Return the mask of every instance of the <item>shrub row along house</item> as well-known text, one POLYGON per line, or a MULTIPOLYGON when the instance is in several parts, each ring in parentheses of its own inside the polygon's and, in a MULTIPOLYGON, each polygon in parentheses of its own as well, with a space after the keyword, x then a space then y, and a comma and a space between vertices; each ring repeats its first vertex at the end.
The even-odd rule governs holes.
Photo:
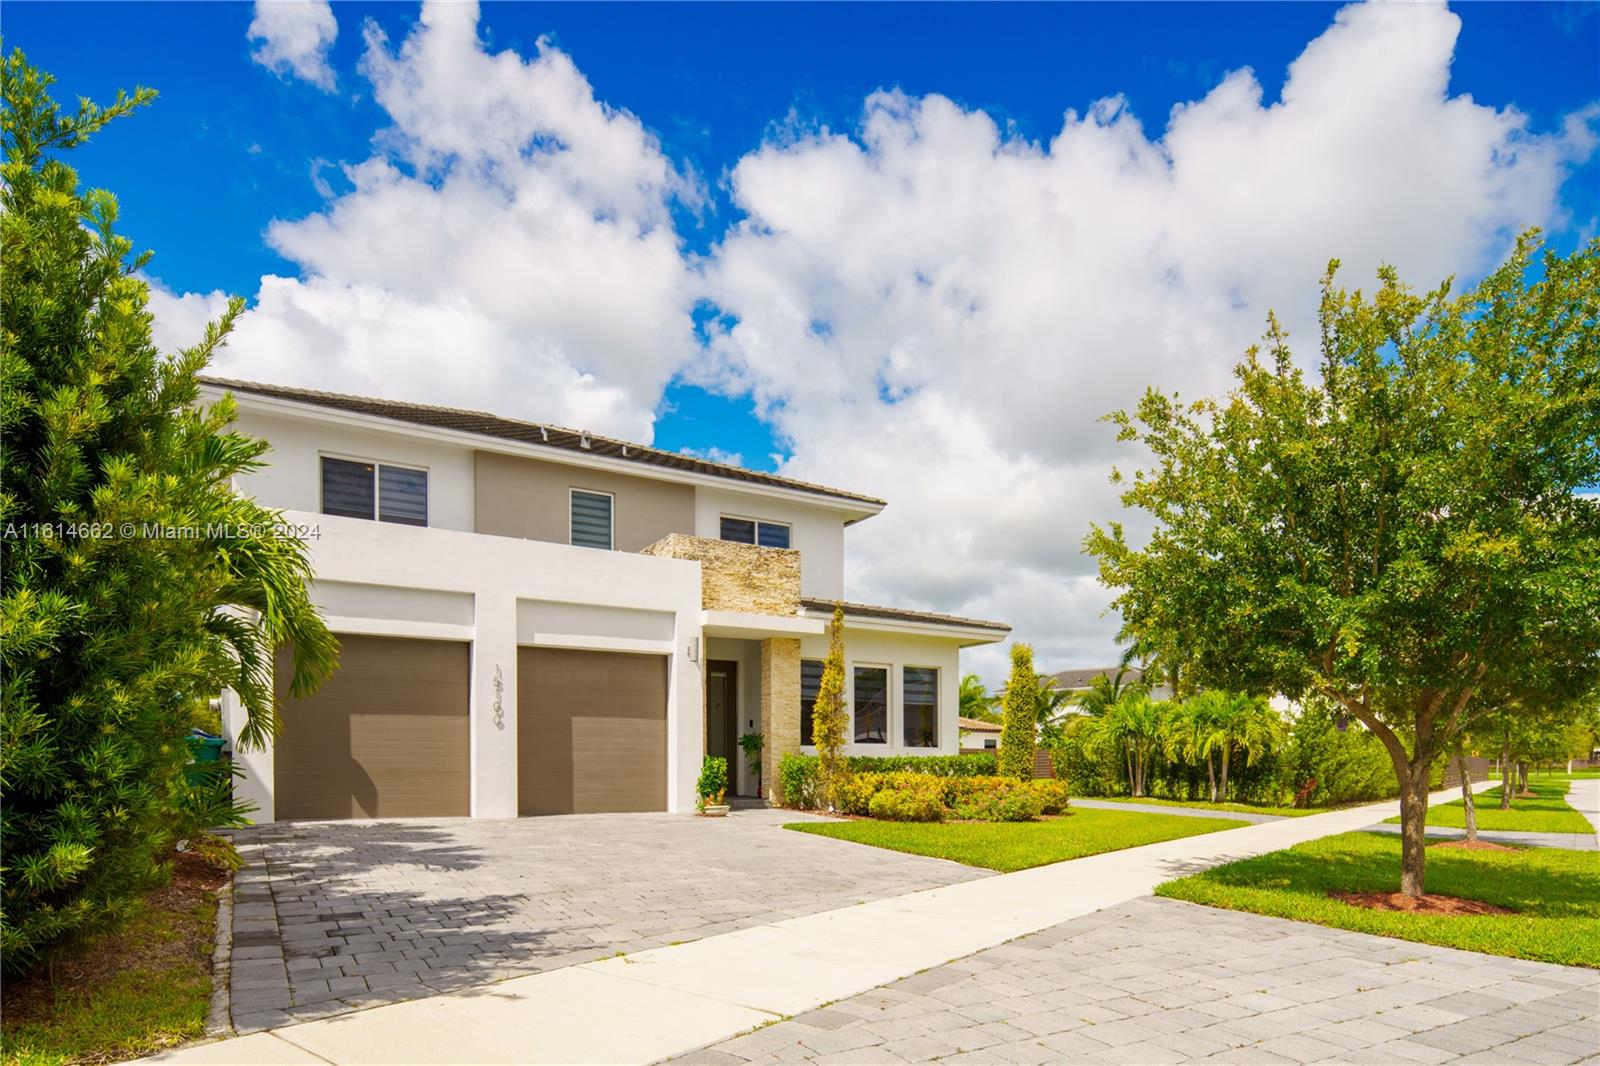
MULTIPOLYGON (((307 531, 316 575, 311 596, 342 643, 340 669, 311 699, 282 701, 283 729, 270 749, 235 753, 246 774, 239 793, 259 806, 258 819, 690 811, 702 756, 721 755, 737 770, 734 793, 753 796, 786 752, 810 751, 809 706, 819 680, 833 604, 844 599, 844 530, 884 509, 882 500, 565 429, 470 411, 208 378, 204 398, 235 395, 239 430, 271 442, 270 464, 237 486, 307 531), (739 751, 739 736, 762 735, 760 783, 739 751)), ((846 693, 852 717, 846 754, 954 754, 958 748, 959 650, 1004 639, 1010 627, 996 622, 845 603, 846 693)), ((224 729, 232 741, 243 724, 237 702, 223 694, 224 729)))

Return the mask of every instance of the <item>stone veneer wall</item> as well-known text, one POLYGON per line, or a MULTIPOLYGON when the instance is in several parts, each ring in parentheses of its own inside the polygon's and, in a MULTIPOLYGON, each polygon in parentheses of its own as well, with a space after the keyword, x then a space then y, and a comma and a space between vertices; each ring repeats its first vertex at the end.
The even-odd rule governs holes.
POLYGON ((765 742, 762 752, 762 780, 768 797, 777 805, 783 802, 777 768, 783 754, 800 751, 800 641, 795 638, 767 638, 760 642, 761 685, 760 690, 760 723, 765 742))
POLYGON ((642 554, 700 561, 702 577, 702 609, 793 616, 799 611, 801 562, 798 550, 762 547, 674 533, 642 549, 642 554))

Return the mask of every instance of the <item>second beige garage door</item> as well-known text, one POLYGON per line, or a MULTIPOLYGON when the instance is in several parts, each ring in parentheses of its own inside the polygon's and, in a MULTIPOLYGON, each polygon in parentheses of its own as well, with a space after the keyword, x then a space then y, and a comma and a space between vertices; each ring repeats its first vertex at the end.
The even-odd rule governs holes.
POLYGON ((667 662, 665 656, 526 647, 518 650, 518 759, 519 811, 520 815, 665 811, 667 662))
POLYGON ((275 806, 278 819, 332 819, 358 817, 466 816, 469 812, 469 645, 464 643, 357 636, 340 636, 340 667, 310 699, 284 699, 291 660, 286 652, 279 656, 276 673, 284 728, 274 748, 275 806))

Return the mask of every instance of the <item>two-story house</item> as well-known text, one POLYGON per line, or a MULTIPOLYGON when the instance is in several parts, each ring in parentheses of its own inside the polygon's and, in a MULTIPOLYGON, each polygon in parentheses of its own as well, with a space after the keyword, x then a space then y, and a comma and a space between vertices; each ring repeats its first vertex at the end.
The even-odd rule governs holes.
MULTIPOLYGON (((811 716, 834 603, 844 600, 844 529, 883 510, 882 500, 565 429, 470 411, 210 378, 203 399, 235 395, 239 430, 271 442, 268 464, 236 486, 307 531, 315 576, 311 595, 342 644, 339 671, 309 700, 281 699, 282 730, 270 750, 236 752, 246 775, 239 792, 259 806, 258 820, 689 810, 703 755, 726 755, 740 795, 757 793, 737 740, 750 732, 765 738, 760 779, 770 787, 782 753, 811 749, 811 716)), ((1005 624, 845 602, 845 650, 852 754, 946 754, 958 751, 959 649, 1005 639, 1005 624)), ((225 693, 222 718, 231 741, 241 724, 238 705, 225 693)))

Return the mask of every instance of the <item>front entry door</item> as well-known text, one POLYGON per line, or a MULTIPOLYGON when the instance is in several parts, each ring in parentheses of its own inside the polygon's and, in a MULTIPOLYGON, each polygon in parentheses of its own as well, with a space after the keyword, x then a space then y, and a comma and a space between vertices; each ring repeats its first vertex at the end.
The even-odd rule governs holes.
POLYGON ((708 672, 706 706, 707 740, 707 755, 722 756, 727 760, 729 781, 729 794, 737 794, 737 730, 739 721, 737 667, 736 661, 708 660, 708 672))

